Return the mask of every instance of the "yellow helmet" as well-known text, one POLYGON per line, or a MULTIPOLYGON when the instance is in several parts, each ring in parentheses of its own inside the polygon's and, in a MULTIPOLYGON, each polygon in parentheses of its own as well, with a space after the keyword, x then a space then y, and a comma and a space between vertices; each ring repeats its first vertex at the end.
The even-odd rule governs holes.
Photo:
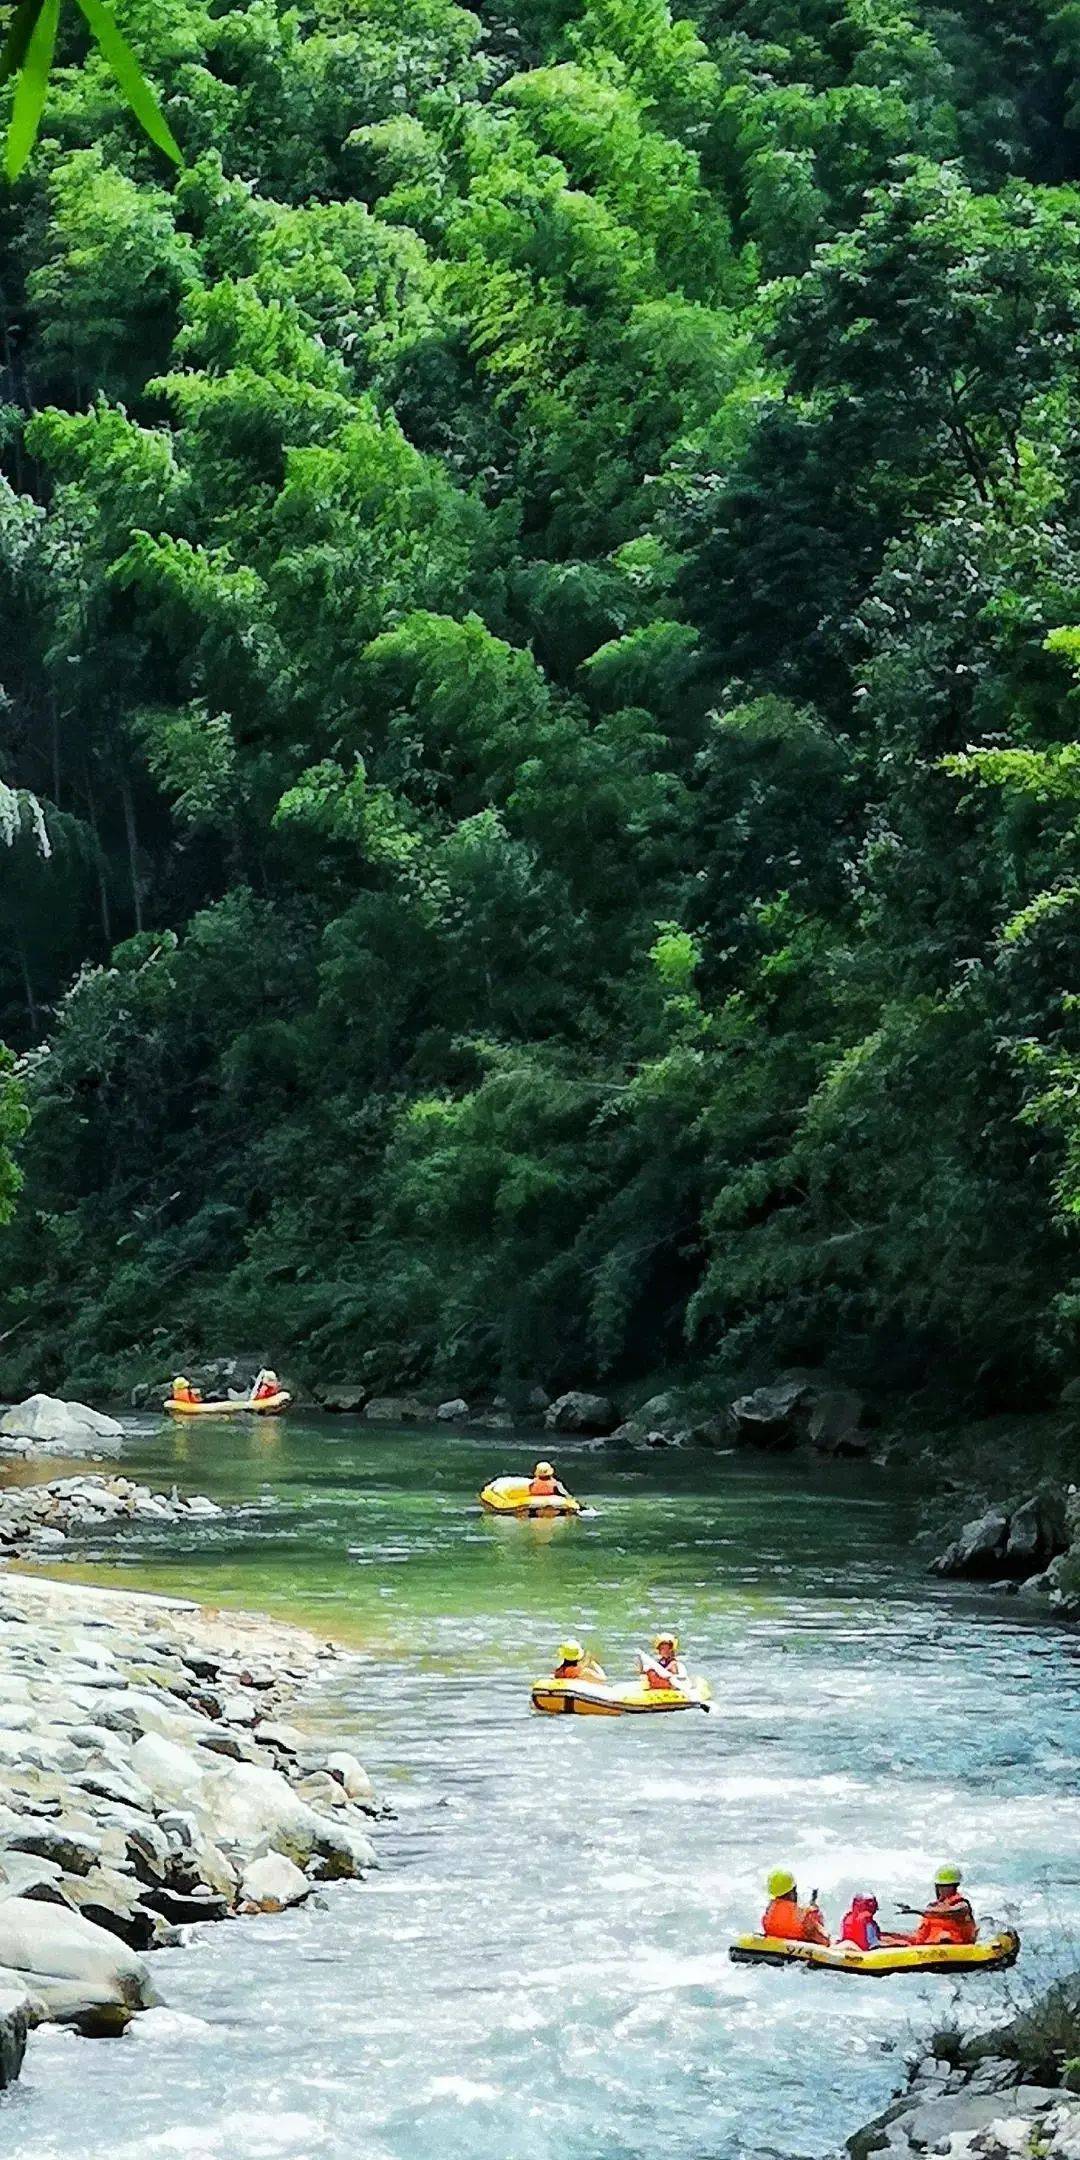
POLYGON ((787 1869, 774 1869, 767 1878, 767 1888, 769 1896, 773 1898, 780 1897, 793 1893, 796 1887, 795 1876, 787 1869))
POLYGON ((174 1388, 183 1387, 188 1387, 190 1384, 185 1376, 176 1376, 172 1383, 174 1388))
POLYGON ((558 1653, 560 1662, 572 1662, 580 1660, 585 1655, 583 1647, 578 1641, 572 1639, 560 1644, 558 1653))
POLYGON ((544 1477, 553 1477, 555 1473, 553 1465, 544 1459, 536 1463, 534 1475, 544 1477))
POLYGON ((944 1864, 935 1870, 934 1881, 936 1885, 955 1886, 959 1885, 962 1875, 960 1868, 954 1864, 944 1864))
POLYGON ((653 1647, 656 1652, 669 1645, 676 1653, 679 1648, 679 1637, 671 1630, 658 1634, 654 1639, 653 1647))

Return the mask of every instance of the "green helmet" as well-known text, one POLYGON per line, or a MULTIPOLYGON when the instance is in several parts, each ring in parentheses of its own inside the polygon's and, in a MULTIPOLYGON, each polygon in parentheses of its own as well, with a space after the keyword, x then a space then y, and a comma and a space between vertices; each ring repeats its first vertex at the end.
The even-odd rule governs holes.
POLYGON ((962 1876, 960 1868, 953 1864, 943 1864, 936 1869, 934 1879, 936 1885, 956 1887, 960 1883, 962 1876))
POLYGON ((793 1893, 796 1887, 795 1876, 787 1869, 774 1869, 767 1878, 767 1892, 772 1899, 793 1893))

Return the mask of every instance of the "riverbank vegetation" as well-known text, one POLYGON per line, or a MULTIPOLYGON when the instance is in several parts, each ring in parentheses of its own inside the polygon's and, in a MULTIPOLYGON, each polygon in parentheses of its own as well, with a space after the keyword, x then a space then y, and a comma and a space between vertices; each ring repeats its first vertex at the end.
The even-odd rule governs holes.
POLYGON ((1080 353, 1080 27, 1064 2, 666 0, 322 0, 123 0, 117 12, 186 158, 178 173, 149 145, 72 10, 36 154, 0 207, 0 650, 0 1031, 22 1059, 21 1198, 0 1248, 4 1392, 66 1381, 86 1391, 174 1347, 252 1342, 384 1385, 435 1372, 462 1386, 808 1363, 907 1390, 946 1370, 978 1406, 1049 1400, 1076 1365, 1080 900, 1078 357, 1080 353))

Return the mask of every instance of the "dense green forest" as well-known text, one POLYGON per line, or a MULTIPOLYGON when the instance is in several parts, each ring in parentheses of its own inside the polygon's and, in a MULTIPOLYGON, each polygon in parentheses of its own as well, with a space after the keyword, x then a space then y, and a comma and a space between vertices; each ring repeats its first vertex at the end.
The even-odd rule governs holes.
POLYGON ((0 206, 0 1033, 14 1055, 0 1094, 0 1134, 22 1177, 0 1181, 0 1379, 88 1388, 178 1354, 254 1344, 304 1370, 485 1385, 697 1371, 744 1377, 796 1360, 910 1389, 943 1374, 980 1401, 1047 1398, 1077 1364, 1080 1197, 1080 7, 1057 0, 495 0, 471 10, 447 0, 123 0, 117 11, 185 154, 178 172, 145 139, 77 16, 66 24, 40 145, 0 206))

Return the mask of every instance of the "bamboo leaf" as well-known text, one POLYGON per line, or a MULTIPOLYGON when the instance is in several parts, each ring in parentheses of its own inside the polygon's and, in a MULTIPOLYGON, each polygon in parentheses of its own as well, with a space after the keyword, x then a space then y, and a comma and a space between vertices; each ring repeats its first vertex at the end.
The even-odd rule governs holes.
POLYGON ((45 103, 55 47, 61 0, 44 0, 28 41, 17 82, 5 153, 5 168, 9 181, 14 182, 24 168, 36 139, 45 103))
POLYGON ((182 154, 155 95, 145 78, 133 51, 121 33, 110 10, 102 0, 78 0, 78 4, 100 49, 122 90, 132 111, 151 140, 178 165, 183 163, 182 154))
POLYGON ((19 0, 0 54, 0 84, 7 82, 21 68, 35 23, 43 0, 19 0))

